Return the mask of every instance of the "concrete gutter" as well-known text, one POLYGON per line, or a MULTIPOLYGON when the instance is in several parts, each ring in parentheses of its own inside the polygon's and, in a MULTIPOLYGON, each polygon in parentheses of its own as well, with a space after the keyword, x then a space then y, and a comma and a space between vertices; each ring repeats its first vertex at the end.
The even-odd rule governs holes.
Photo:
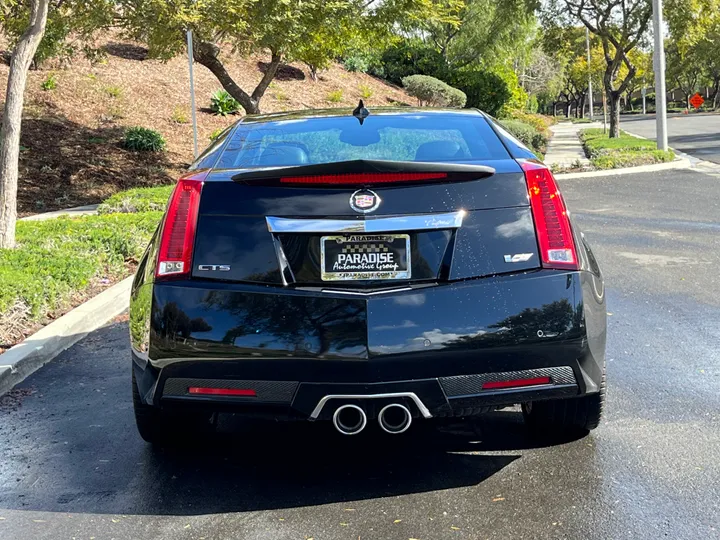
POLYGON ((554 174, 555 178, 560 180, 567 179, 589 178, 619 175, 625 175, 639 173, 660 171, 674 169, 683 169, 690 168, 692 165, 689 159, 685 158, 679 158, 671 162, 645 165, 625 168, 609 169, 581 172, 554 174))
POLYGON ((130 276, 64 315, 43 328, 22 342, 0 355, 0 395, 2 395, 65 350, 90 333, 122 313, 128 308, 130 288, 134 277, 130 276))

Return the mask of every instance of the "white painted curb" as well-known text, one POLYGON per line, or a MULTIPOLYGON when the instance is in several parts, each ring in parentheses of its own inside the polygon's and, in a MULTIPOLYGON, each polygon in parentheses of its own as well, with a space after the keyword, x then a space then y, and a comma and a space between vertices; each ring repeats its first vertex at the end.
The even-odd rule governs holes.
POLYGON ((43 328, 19 344, 0 355, 0 396, 68 348, 90 333, 125 311, 129 304, 129 295, 133 277, 130 276, 84 303, 43 328))

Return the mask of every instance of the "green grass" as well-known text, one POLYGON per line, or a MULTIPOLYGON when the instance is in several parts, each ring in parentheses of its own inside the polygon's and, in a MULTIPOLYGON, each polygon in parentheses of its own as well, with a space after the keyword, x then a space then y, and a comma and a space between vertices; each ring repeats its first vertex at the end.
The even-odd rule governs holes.
POLYGON ((137 188, 117 193, 108 198, 99 206, 98 211, 101 214, 120 213, 133 213, 155 211, 164 211, 173 188, 173 185, 167 185, 148 188, 137 188))
POLYGON ((0 319, 13 309, 18 310, 29 320, 37 320, 54 310, 65 306, 74 294, 81 292, 95 279, 105 278, 115 280, 127 274, 126 260, 139 260, 161 217, 162 212, 148 212, 135 214, 117 214, 90 216, 79 218, 61 218, 44 221, 20 221, 17 225, 17 247, 13 249, 0 249, 0 319))
POLYGON ((570 120, 573 124, 577 124, 590 123, 593 121, 588 118, 571 118, 570 120))
POLYGON ((600 169, 609 169, 667 162, 675 160, 675 152, 658 150, 655 141, 633 137, 622 130, 618 138, 610 138, 600 128, 584 129, 579 135, 583 143, 586 154, 595 168, 600 169))

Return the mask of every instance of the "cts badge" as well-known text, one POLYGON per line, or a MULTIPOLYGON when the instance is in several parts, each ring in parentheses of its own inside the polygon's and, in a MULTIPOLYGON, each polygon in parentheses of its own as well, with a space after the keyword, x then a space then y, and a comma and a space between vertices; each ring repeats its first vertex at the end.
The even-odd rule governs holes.
POLYGON ((350 205, 353 210, 364 214, 372 212, 378 208, 381 202, 381 198, 374 192, 368 189, 360 189, 352 194, 350 198, 350 205))
POLYGON ((533 254, 531 253, 519 253, 521 254, 508 255, 510 254, 504 255, 504 262, 509 263, 514 263, 525 262, 532 258, 533 254))
POLYGON ((231 270, 231 266, 229 265, 198 265, 198 270, 201 271, 219 271, 226 272, 231 270))

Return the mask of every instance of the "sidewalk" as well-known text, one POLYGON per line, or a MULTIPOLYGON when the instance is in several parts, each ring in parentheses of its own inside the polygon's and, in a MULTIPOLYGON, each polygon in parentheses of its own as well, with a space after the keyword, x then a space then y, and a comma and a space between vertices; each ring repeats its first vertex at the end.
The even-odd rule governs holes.
POLYGON ((549 128, 553 134, 549 142, 547 151, 544 161, 546 165, 567 168, 571 167, 578 162, 583 166, 589 166, 589 161, 586 157, 578 136, 578 132, 583 129, 601 127, 603 126, 598 122, 582 124, 560 123, 549 128))

